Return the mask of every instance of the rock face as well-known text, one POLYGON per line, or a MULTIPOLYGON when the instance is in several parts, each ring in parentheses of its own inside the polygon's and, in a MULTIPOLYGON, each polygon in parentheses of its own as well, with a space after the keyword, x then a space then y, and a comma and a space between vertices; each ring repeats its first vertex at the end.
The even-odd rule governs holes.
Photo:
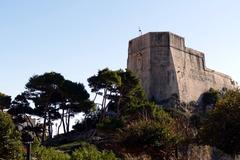
POLYGON ((185 45, 184 38, 169 32, 151 32, 129 41, 128 58, 127 68, 132 71, 135 72, 140 79, 143 87, 149 99, 154 99, 158 104, 169 98, 174 94, 177 94, 181 101, 187 102, 200 100, 201 94, 211 88, 218 89, 226 88, 231 89, 235 88, 238 85, 230 77, 226 75, 207 68, 205 64, 205 58, 203 53, 186 47, 185 45))

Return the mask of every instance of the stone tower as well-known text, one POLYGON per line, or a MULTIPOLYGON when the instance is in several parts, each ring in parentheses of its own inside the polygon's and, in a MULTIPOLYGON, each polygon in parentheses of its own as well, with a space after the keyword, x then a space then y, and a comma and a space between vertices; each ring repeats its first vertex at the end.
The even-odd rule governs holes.
POLYGON ((181 101, 188 102, 199 99, 202 93, 212 88, 217 89, 227 88, 232 89, 236 87, 236 83, 230 77, 226 75, 207 68, 205 65, 205 61, 204 54, 198 51, 185 47, 184 38, 169 32, 151 32, 129 41, 128 58, 127 68, 136 73, 140 79, 143 87, 149 99, 153 99, 159 103, 169 98, 174 94, 178 95, 181 101))

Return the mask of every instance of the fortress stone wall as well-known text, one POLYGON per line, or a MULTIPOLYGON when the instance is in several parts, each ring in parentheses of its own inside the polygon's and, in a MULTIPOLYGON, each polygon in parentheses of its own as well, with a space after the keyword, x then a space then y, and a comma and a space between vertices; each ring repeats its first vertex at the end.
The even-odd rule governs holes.
POLYGON ((134 72, 135 72, 140 79, 143 87, 149 99, 153 99, 160 103, 160 102, 169 98, 174 94, 178 95, 181 101, 188 102, 199 99, 202 93, 206 91, 210 88, 219 89, 225 88, 232 89, 236 87, 236 82, 226 75, 207 68, 205 64, 205 58, 203 53, 186 47, 185 45, 184 38, 169 32, 151 32, 129 41, 128 58, 127 68, 134 72))

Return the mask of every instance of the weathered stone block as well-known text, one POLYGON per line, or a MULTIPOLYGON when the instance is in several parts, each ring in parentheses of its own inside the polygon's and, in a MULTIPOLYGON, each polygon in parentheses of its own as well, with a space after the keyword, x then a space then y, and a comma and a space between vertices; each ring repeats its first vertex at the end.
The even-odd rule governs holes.
POLYGON ((179 96, 180 100, 185 102, 196 101, 200 98, 201 94, 211 88, 218 89, 227 88, 232 89, 236 87, 236 82, 226 75, 207 68, 205 65, 205 58, 203 53, 186 47, 184 38, 169 32, 151 32, 129 41, 128 58, 128 62, 127 66, 131 71, 135 72, 140 79, 143 87, 149 99, 153 99, 160 103, 163 100, 168 99, 171 95, 176 94, 179 96))

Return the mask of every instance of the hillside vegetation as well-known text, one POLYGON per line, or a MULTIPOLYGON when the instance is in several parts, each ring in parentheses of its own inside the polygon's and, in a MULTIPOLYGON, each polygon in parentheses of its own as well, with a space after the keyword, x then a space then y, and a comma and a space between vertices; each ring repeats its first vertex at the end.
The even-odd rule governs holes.
POLYGON ((194 159, 194 154, 199 151, 209 157, 218 156, 220 157, 229 155, 231 159, 235 157, 240 153, 240 90, 229 90, 225 89, 218 91, 211 89, 202 95, 202 100, 200 103, 194 102, 186 103, 180 102, 178 96, 174 95, 162 104, 156 104, 154 100, 150 101, 146 99, 144 92, 138 79, 134 74, 127 70, 119 70, 113 71, 106 68, 87 79, 92 93, 96 95, 93 100, 89 99, 89 94, 86 90, 83 84, 66 79, 59 73, 52 72, 31 76, 25 87, 25 90, 13 99, 9 96, 2 93, 0 95, 0 159, 23 159, 26 155, 26 141, 33 140, 32 149, 32 159, 43 160, 114 160, 120 159, 133 160, 144 159, 175 160, 194 159), (83 116, 77 123, 73 125, 73 130, 70 130, 70 125, 73 117, 82 112, 83 116), (53 124, 58 119, 57 130, 57 135, 53 135, 53 124), (32 120, 36 116, 39 120, 36 124, 32 120), (214 155, 217 149, 218 154, 214 155), (60 129, 64 132, 60 134, 60 129), (197 151, 192 151, 197 147, 197 151))

